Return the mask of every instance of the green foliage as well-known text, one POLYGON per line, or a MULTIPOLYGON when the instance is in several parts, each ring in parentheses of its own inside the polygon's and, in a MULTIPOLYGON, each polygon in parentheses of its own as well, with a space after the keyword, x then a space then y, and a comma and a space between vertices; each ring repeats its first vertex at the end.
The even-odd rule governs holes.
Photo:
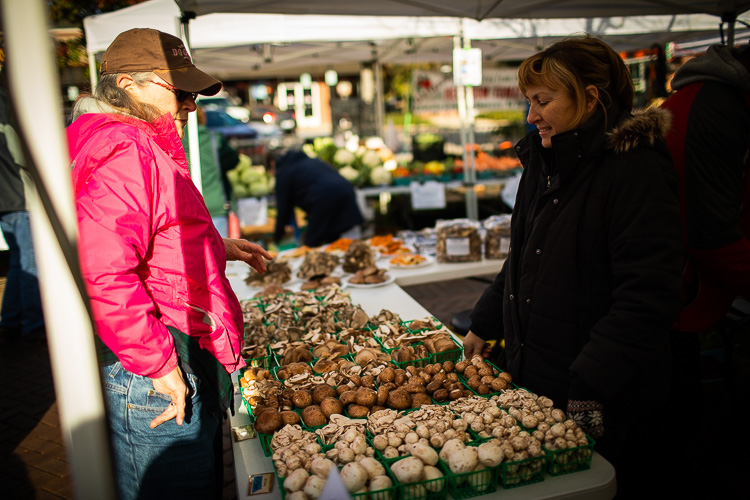
POLYGON ((88 16, 117 10, 143 2, 144 0, 49 0, 50 14, 53 25, 58 26, 74 26, 83 29, 83 19, 88 16))

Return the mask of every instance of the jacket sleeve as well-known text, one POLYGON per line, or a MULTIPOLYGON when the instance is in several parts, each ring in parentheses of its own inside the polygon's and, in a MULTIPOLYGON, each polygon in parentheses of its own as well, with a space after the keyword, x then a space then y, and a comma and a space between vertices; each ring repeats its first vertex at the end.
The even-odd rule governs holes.
POLYGON ((646 373, 654 373, 663 367, 664 356, 668 351, 668 327, 678 317, 681 306, 679 294, 683 251, 677 174, 665 157, 635 152, 626 154, 613 177, 604 213, 612 277, 610 312, 593 325, 588 340, 570 367, 571 377, 570 393, 581 399, 594 399, 605 404, 617 398, 628 385, 646 373))
POLYGON ((144 267, 155 225, 152 208, 157 180, 155 158, 147 146, 137 145, 132 138, 125 138, 120 141, 110 142, 106 153, 100 150, 94 153, 98 159, 75 158, 84 169, 87 162, 97 162, 86 179, 79 179, 76 185, 76 204, 80 236, 79 255, 99 338, 118 356, 124 368, 136 374, 156 378, 166 375, 178 365, 171 334, 159 319, 157 307, 145 288, 140 274, 147 272, 144 267))
POLYGON ((506 267, 508 260, 506 259, 500 272, 495 278, 492 284, 483 291, 482 295, 470 313, 471 325, 470 330, 476 335, 486 341, 493 340, 500 340, 503 336, 503 297, 505 282, 506 267))

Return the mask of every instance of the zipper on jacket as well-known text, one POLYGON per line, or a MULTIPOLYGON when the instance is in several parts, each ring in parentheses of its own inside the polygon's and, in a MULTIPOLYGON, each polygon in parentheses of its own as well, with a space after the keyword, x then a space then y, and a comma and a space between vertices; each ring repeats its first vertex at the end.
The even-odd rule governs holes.
POLYGON ((551 176, 548 175, 547 178, 547 188, 550 188, 551 184, 551 176))

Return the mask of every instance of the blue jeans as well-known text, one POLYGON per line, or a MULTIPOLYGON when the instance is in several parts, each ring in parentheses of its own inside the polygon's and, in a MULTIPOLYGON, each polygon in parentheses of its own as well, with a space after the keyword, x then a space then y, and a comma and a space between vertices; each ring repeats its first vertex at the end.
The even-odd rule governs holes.
POLYGON ((217 490, 214 441, 219 431, 219 421, 203 403, 201 383, 193 374, 185 374, 190 391, 184 424, 180 427, 172 419, 151 430, 148 423, 165 410, 170 401, 169 396, 154 391, 152 379, 134 374, 124 369, 119 361, 101 369, 112 442, 115 473, 121 500, 178 498, 183 499, 215 499, 217 490))
POLYGON ((35 258, 28 212, 24 211, 14 211, 0 214, 0 228, 9 247, 10 255, 10 263, 2 305, 2 314, 0 320, 0 325, 10 330, 17 330, 26 335, 44 326, 44 321, 37 274, 35 258))

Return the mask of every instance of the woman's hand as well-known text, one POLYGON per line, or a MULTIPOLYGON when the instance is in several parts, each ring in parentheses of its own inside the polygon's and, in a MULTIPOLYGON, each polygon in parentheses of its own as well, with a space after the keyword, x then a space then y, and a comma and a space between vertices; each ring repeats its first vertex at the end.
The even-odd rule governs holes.
POLYGON ((182 425, 184 420, 186 402, 186 398, 189 391, 179 367, 174 367, 176 368, 163 377, 153 379, 154 390, 159 393, 169 395, 172 400, 164 412, 151 421, 149 425, 152 429, 175 417, 177 425, 182 425))
POLYGON ((488 358, 490 354, 491 348, 490 344, 472 332, 470 330, 466 335, 463 342, 465 359, 471 359, 475 354, 479 354, 484 358, 488 358))
POLYGON ((259 245, 243 239, 237 239, 223 238, 227 260, 242 261, 246 263, 260 273, 266 272, 266 267, 265 260, 272 260, 272 256, 264 249, 259 245))

